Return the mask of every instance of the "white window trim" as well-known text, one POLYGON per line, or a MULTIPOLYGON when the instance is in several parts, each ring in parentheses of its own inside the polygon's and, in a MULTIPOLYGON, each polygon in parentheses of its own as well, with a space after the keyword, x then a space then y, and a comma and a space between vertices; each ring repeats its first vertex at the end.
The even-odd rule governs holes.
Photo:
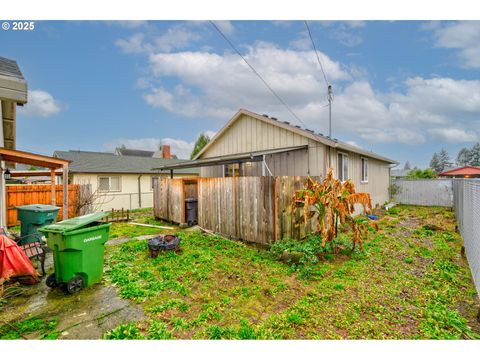
POLYGON ((122 176, 118 175, 115 175, 111 176, 98 176, 97 182, 98 180, 98 187, 97 185, 98 192, 104 193, 113 192, 122 192, 122 176), (101 190, 100 187, 100 178, 108 178, 109 180, 109 190, 101 190), (119 179, 119 190, 111 190, 111 178, 113 177, 118 177, 119 179))
POLYGON ((340 152, 337 152, 337 172, 338 170, 338 155, 342 155, 343 159, 342 160, 342 178, 338 177, 340 181, 344 182, 345 181, 349 179, 348 175, 349 169, 349 157, 348 153, 342 152, 338 151, 340 152), (345 156, 347 159, 347 175, 345 178, 344 167, 344 160, 345 156))
POLYGON ((362 157, 361 158, 361 163, 360 161, 361 169, 361 182, 362 184, 366 184, 368 183, 369 163, 368 158, 362 157), (363 166, 364 162, 366 165, 366 179, 363 179, 363 175, 364 171, 363 166))

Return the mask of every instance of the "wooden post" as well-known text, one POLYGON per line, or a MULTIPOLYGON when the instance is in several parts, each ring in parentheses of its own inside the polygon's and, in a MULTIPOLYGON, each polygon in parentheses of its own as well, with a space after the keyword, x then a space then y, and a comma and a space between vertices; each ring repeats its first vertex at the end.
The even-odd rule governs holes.
POLYGON ((68 186, 68 165, 64 165, 63 168, 63 172, 62 176, 63 186, 62 202, 63 210, 63 220, 68 219, 68 215, 69 211, 68 212, 69 207, 68 200, 69 191, 68 186))
POLYGON ((55 173, 55 169, 52 168, 51 171, 51 204, 52 206, 56 206, 56 189, 55 178, 56 174, 55 173))
POLYGON ((173 173, 174 174, 173 169, 172 168, 170 171, 170 178, 173 179, 174 177, 173 173))

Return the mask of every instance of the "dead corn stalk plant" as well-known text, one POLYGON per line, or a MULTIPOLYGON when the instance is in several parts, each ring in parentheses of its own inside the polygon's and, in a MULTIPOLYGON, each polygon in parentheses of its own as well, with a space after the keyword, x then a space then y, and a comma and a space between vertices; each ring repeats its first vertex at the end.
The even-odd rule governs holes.
MULTIPOLYGON (((356 193, 353 181, 349 179, 343 183, 334 177, 333 170, 330 168, 324 180, 320 182, 313 181, 309 176, 306 181, 303 189, 298 190, 294 193, 292 209, 294 211, 298 208, 303 208, 304 222, 307 223, 314 215, 318 214, 318 219, 316 232, 322 237, 322 247, 328 242, 330 243, 337 237, 338 223, 342 224, 350 224, 353 232, 353 251, 357 243, 362 251, 363 247, 363 240, 362 233, 366 238, 368 231, 368 222, 364 219, 360 219, 356 220, 353 216, 356 204, 362 205, 364 212, 368 213, 372 211, 371 199, 369 193, 356 193)), ((378 230, 377 224, 373 221, 371 225, 378 230)))

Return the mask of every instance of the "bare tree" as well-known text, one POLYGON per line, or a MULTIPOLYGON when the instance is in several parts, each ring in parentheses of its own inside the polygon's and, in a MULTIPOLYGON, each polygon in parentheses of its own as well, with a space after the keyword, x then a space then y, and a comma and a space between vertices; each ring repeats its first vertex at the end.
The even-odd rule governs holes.
POLYGON ((79 187, 79 191, 72 205, 74 210, 75 216, 78 216, 90 213, 99 211, 107 201, 104 195, 99 194, 98 189, 92 192, 92 185, 86 182, 78 183, 79 187))

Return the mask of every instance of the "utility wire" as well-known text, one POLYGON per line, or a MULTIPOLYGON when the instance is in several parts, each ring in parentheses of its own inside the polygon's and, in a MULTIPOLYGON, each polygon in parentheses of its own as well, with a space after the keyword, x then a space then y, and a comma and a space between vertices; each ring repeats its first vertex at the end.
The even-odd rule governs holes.
POLYGON ((270 91, 286 108, 296 119, 306 127, 307 127, 305 123, 298 117, 288 105, 273 89, 259 73, 255 69, 237 49, 233 44, 226 36, 217 26, 214 22, 210 20, 210 22, 212 25, 225 40, 230 46, 243 60, 249 67, 255 75, 257 75, 264 84, 270 91))
POLYGON ((318 63, 319 63, 325 82, 328 88, 329 84, 330 85, 327 79, 327 77, 322 64, 320 60, 318 52, 314 41, 312 35, 307 21, 305 20, 304 20, 308 33, 314 49, 318 63))

